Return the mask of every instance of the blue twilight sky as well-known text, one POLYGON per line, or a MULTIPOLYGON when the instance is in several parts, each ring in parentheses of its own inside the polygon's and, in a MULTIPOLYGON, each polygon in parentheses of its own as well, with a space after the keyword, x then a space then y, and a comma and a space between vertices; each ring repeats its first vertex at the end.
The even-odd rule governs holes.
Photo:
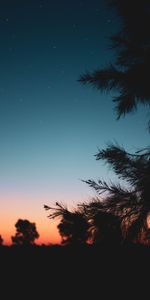
MULTIPOLYGON (((108 8, 103 0, 84 1, 20 0, 6 0, 0 2, 0 135, 0 195, 1 213, 6 220, 10 217, 11 211, 13 216, 12 221, 17 220, 18 217, 32 218, 38 224, 41 212, 42 225, 45 221, 46 215, 42 208, 43 204, 51 204, 57 201, 64 201, 69 204, 74 204, 80 201, 88 200, 91 193, 90 189, 79 179, 100 178, 112 178, 111 172, 101 162, 96 162, 94 156, 98 148, 104 147, 108 141, 116 141, 130 151, 134 151, 148 144, 149 136, 146 126, 148 119, 147 108, 140 107, 137 113, 117 121, 112 100, 112 94, 103 94, 87 86, 81 86, 77 80, 82 72, 104 66, 111 61, 113 54, 108 48, 109 43, 108 37, 120 26, 117 18, 108 8)), ((3 233, 3 227, 1 223, 0 229, 3 233)))

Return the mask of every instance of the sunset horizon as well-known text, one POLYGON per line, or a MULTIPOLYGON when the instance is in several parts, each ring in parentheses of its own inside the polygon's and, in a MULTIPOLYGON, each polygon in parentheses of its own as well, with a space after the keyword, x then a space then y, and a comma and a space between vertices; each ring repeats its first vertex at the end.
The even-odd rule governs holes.
POLYGON ((150 0, 72 0, 6 0, 0 2, 0 189, 0 238, 1 294, 6 299, 75 299, 106 299, 147 297, 149 287, 150 237, 150 104, 150 0))
MULTIPOLYGON (((108 87, 103 77, 100 85, 95 81, 95 88, 85 85, 87 80, 90 86, 94 81, 83 75, 98 68, 106 70, 106 77, 115 71, 112 66, 115 61, 115 47, 110 47, 110 37, 120 30, 121 23, 116 11, 110 8, 105 1, 79 1, 71 2, 66 0, 62 2, 58 1, 39 0, 35 1, 23 1, 21 5, 19 0, 0 2, 0 33, 1 39, 0 58, 1 66, 0 89, 0 135, 1 139, 0 156, 0 201, 1 205, 0 216, 0 232, 5 244, 11 244, 11 238, 15 233, 15 224, 18 219, 25 219, 35 223, 40 237, 34 241, 38 244, 61 243, 62 239, 61 230, 57 226, 62 216, 50 221, 43 205, 55 206, 55 202, 64 203, 70 209, 78 207, 78 203, 90 202, 92 198, 97 197, 95 190, 89 187, 84 181, 91 179, 118 184, 119 180, 116 173, 101 162, 97 161, 95 156, 100 149, 104 149, 111 143, 119 145, 129 153, 133 154, 146 147, 149 141, 149 132, 147 128, 149 117, 144 100, 139 103, 139 94, 130 105, 127 101, 127 106, 118 120, 116 105, 119 102, 112 102, 123 89, 120 82, 113 90, 113 83, 108 79, 108 87), (129 115, 130 110, 135 113, 129 115)), ((125 188, 129 183, 125 183, 125 188)))

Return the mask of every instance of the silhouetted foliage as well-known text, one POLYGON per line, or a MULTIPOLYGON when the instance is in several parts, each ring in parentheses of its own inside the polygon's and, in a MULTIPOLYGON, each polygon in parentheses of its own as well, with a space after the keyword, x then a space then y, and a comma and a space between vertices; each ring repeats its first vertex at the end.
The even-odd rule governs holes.
MULTIPOLYGON (((110 145, 105 149, 99 151, 96 156, 96 160, 104 160, 109 164, 120 180, 125 180, 125 185, 121 184, 108 183, 100 180, 96 182, 93 180, 84 181, 98 193, 98 198, 87 204, 81 204, 75 212, 70 212, 65 208, 57 203, 57 206, 49 217, 61 217, 61 221, 58 227, 61 235, 64 240, 71 240, 75 230, 78 236, 80 232, 77 219, 81 218, 85 218, 89 226, 88 231, 89 236, 85 240, 90 237, 93 243, 102 244, 117 243, 121 243, 123 239, 130 242, 148 242, 149 238, 149 231, 148 220, 150 212, 149 196, 150 194, 150 148, 141 150, 141 152, 133 154, 128 153, 122 148, 116 145, 110 145)), ((81 76, 79 81, 84 84, 88 83, 102 91, 109 91, 114 90, 118 93, 114 100, 117 103, 116 108, 118 120, 123 115, 135 110, 139 103, 150 105, 150 99, 149 79, 150 75, 150 1, 146 0, 134 1, 124 0, 113 0, 108 2, 117 10, 121 23, 121 30, 115 35, 111 37, 111 47, 116 49, 116 59, 109 65, 92 73, 86 73, 81 76)), ((46 206, 45 209, 53 209, 46 206)))
POLYGON ((115 35, 111 37, 111 47, 116 49, 116 60, 104 68, 100 68, 93 72, 86 73, 81 76, 79 81, 84 84, 88 83, 102 91, 109 91, 114 90, 120 93, 114 99, 116 105, 117 117, 124 115, 136 109, 138 103, 146 104, 150 105, 150 91, 149 87, 150 67, 150 4, 149 0, 138 0, 140 1, 132 0, 116 0, 114 1, 110 1, 117 11, 121 21, 121 25, 122 29, 115 35))
POLYGON ((97 203, 91 202, 88 204, 79 204, 76 210, 72 212, 62 205, 57 202, 55 207, 44 206, 46 210, 51 210, 51 214, 47 217, 51 218, 49 219, 58 217, 60 219, 60 223, 58 225, 58 229, 60 234, 62 238, 62 243, 65 244, 75 244, 73 245, 89 242, 93 244, 101 245, 116 244, 120 244, 123 239, 121 229, 121 222, 119 217, 111 214, 103 209, 100 202, 95 202, 97 203))
POLYGON ((104 150, 99 151, 95 158, 98 160, 105 160, 113 169, 120 179, 124 180, 128 188, 124 186, 119 184, 107 183, 103 181, 99 180, 97 182, 90 180, 85 181, 89 186, 93 188, 101 197, 101 201, 93 204, 93 208, 96 212, 100 206, 101 211, 104 211, 111 213, 114 215, 119 217, 121 221, 121 225, 125 240, 132 241, 140 241, 144 240, 147 235, 148 238, 148 220, 150 212, 150 203, 149 199, 150 191, 150 151, 147 150, 137 154, 131 154, 127 153, 124 149, 118 146, 111 144, 104 150), (101 195, 104 194, 104 197, 101 195))
POLYGON ((1 235, 0 236, 0 246, 4 245, 3 244, 3 239, 1 235))
POLYGON ((36 224, 34 223, 29 222, 31 221, 19 219, 15 225, 16 229, 16 233, 15 236, 12 236, 12 240, 13 244, 18 245, 33 245, 35 240, 35 239, 39 238, 39 235, 36 228, 36 224))
MULTIPOLYGON (((138 103, 146 104, 150 105, 150 91, 149 87, 150 67, 150 0, 133 1, 125 0, 113 0, 108 2, 117 10, 120 19, 121 29, 117 34, 111 37, 111 48, 116 49, 116 59, 110 65, 90 73, 83 74, 79 79, 83 84, 88 83, 102 91, 108 91, 115 90, 118 94, 114 100, 117 103, 116 108, 118 118, 136 109, 138 103)), ((150 148, 144 149, 134 154, 129 154, 122 148, 116 145, 109 145, 106 149, 100 150, 96 156, 96 160, 103 160, 108 163, 119 178, 125 181, 125 185, 121 184, 106 183, 100 180, 96 182, 92 180, 85 181, 99 194, 100 200, 92 203, 90 207, 95 215, 100 211, 106 212, 119 217, 122 231, 125 241, 148 242, 149 238, 149 229, 148 220, 150 212, 149 196, 150 194, 150 148), (102 193, 105 196, 102 198, 102 193)))
POLYGON ((104 202, 102 200, 101 202, 99 198, 95 198, 97 199, 93 199, 90 203, 83 203, 79 205, 80 209, 82 209, 84 212, 88 221, 89 225, 89 240, 92 244, 101 245, 105 245, 103 246, 109 245, 113 246, 114 245, 118 245, 122 243, 123 239, 123 237, 121 229, 121 218, 108 210, 106 210, 104 206, 104 202))
POLYGON ((81 244, 86 243, 86 242, 88 238, 88 233, 89 225, 84 214, 80 210, 76 210, 72 212, 67 209, 67 207, 66 207, 61 204, 57 202, 56 203, 56 207, 52 208, 48 206, 44 206, 46 210, 50 210, 52 211, 50 215, 48 216, 50 219, 58 217, 60 218, 60 223, 58 224, 58 228, 60 235, 62 239, 62 244, 81 244))

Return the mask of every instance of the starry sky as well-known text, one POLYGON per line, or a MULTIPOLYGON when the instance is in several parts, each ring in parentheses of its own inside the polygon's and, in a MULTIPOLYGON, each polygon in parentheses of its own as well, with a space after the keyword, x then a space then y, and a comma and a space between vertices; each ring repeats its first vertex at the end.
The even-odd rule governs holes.
POLYGON ((0 152, 0 233, 4 239, 5 243, 10 243, 10 238, 15 232, 15 224, 18 218, 28 219, 32 222, 36 222, 37 228, 40 234, 39 243, 58 242, 60 239, 56 229, 57 222, 50 222, 43 208, 43 204, 52 205, 57 201, 65 202, 69 207, 74 207, 78 202, 88 201, 93 194, 87 185, 83 183, 81 179, 115 178, 109 169, 102 163, 95 161, 94 155, 99 148, 103 148, 110 141, 116 141, 130 151, 134 151, 148 144, 149 135, 146 129, 146 124, 149 118, 146 108, 142 107, 134 114, 117 121, 112 100, 113 94, 102 94, 98 91, 87 86, 82 86, 78 81, 80 74, 86 71, 91 71, 108 64, 113 59, 114 54, 110 49, 109 36, 119 28, 119 22, 115 14, 108 9, 104 0, 69 1, 51 0, 2 0, 0 5, 0 152))

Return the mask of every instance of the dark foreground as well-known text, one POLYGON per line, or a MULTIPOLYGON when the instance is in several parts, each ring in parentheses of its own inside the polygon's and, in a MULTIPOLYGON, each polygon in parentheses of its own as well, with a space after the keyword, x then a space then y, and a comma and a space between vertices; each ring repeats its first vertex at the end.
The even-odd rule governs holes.
POLYGON ((5 296, 1 299, 51 299, 53 300, 62 298, 63 299, 110 299, 115 297, 119 299, 133 299, 137 297, 143 299, 149 290, 150 286, 149 280, 150 264, 150 248, 146 247, 132 245, 132 246, 115 248, 109 247, 102 247, 96 248, 91 246, 83 247, 68 247, 54 246, 48 247, 42 246, 26 247, 28 248, 19 247, 0 247, 1 291, 2 294, 2 288, 5 296))

